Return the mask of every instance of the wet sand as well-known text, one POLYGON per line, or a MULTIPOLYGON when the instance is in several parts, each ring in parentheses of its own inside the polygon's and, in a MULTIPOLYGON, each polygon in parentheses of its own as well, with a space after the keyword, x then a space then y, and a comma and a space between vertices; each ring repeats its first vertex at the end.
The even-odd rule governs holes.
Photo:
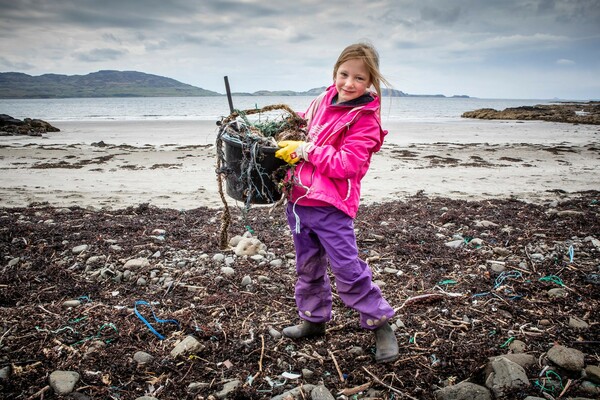
MULTIPOLYGON (((159 207, 190 209, 202 206, 221 207, 215 171, 216 155, 214 143, 218 127, 211 121, 48 121, 62 130, 42 137, 0 137, 0 207, 22 207, 34 203, 47 203, 54 206, 74 206, 115 209, 146 203, 159 207)), ((402 199, 420 192, 432 196, 478 200, 488 198, 513 198, 530 202, 541 202, 581 191, 596 190, 600 187, 600 127, 533 121, 484 121, 460 120, 450 122, 394 121, 383 124, 389 132, 382 150, 374 156, 369 172, 363 181, 363 203, 368 204, 402 199)))

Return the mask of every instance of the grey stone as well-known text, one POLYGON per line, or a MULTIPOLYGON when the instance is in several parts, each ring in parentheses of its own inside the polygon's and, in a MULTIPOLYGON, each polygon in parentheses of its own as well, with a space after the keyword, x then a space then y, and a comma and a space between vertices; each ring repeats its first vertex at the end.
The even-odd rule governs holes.
POLYGON ((305 395, 309 394, 315 387, 315 385, 307 384, 303 384, 305 385, 300 386, 276 396, 271 398, 271 400, 282 400, 291 398, 296 399, 301 399, 309 397, 305 395))
POLYGON ((149 265, 150 264, 147 258, 135 258, 137 259, 132 259, 127 261, 122 268, 127 269, 137 269, 145 267, 149 265))
POLYGON ((554 288, 547 291, 548 295, 548 296, 552 298, 563 298, 568 296, 568 293, 566 289, 560 288, 554 288))
POLYGON ((62 371, 58 370, 51 373, 49 377, 49 384, 55 392, 60 395, 66 395, 72 392, 74 388, 80 377, 79 373, 72 371, 62 371))
POLYGON ((282 265, 283 261, 280 259, 275 259, 269 262, 269 264, 270 266, 275 267, 280 267, 282 265))
POLYGON ((600 386, 590 381, 582 381, 580 385, 580 388, 584 395, 591 396, 596 399, 600 398, 600 386))
POLYGON ((464 242, 463 238, 458 240, 454 240, 449 242, 444 243, 445 245, 446 246, 450 248, 457 249, 463 246, 464 242))
POLYGON ((281 338, 283 334, 271 326, 269 326, 268 331, 271 337, 277 340, 281 338))
POLYGON ((222 253, 218 253, 214 255, 212 259, 216 262, 223 262, 225 259, 225 255, 221 254, 222 253))
POLYGON ((549 360, 560 367, 570 371, 579 371, 583 369, 585 365, 584 354, 580 351, 576 349, 570 348, 560 345, 555 345, 547 352, 547 356, 549 360))
POLYGON ((519 353, 524 353, 526 349, 526 344, 523 342, 519 340, 513 340, 509 345, 509 350, 510 350, 514 353, 518 354, 519 353))
MULTIPOLYGON (((516 354, 506 354, 501 356, 491 357, 488 359, 491 361, 501 357, 505 358, 519 365, 525 369, 535 365, 537 362, 537 358, 531 354, 521 353, 516 354)), ((491 363, 488 363, 486 370, 486 377, 491 373, 491 363)))
POLYGON ((142 397, 138 397, 134 400, 158 400, 157 398, 150 396, 140 396, 142 397))
POLYGON ((587 329, 589 328, 589 324, 583 320, 577 317, 571 316, 569 319, 569 326, 575 329, 587 329))
POLYGON ((15 257, 17 258, 12 258, 8 263, 7 265, 8 267, 12 267, 16 265, 20 262, 20 257, 15 257))
POLYGON ((235 270, 233 268, 229 267, 222 267, 221 269, 221 273, 226 276, 232 276, 235 274, 235 270))
POLYGON ((314 388, 311 392, 311 399, 314 400, 335 400, 334 396, 331 393, 324 385, 318 385, 318 386, 314 388))
POLYGON ((143 351, 137 351, 133 356, 134 361, 135 361, 140 365, 150 363, 154 358, 153 356, 143 351))
POLYGON ((189 384, 187 388, 188 393, 196 393, 205 388, 209 387, 210 385, 209 383, 193 382, 189 384))
POLYGON ((83 244, 85 245, 80 245, 75 247, 71 250, 73 254, 80 254, 89 249, 89 245, 83 244))
POLYGON ((600 384, 600 367, 595 365, 588 365, 585 369, 585 373, 588 380, 596 384, 600 384))
POLYGON ((266 250, 266 246, 259 240, 255 238, 244 238, 235 246, 234 253, 239 256, 253 256, 258 254, 260 250, 266 250))
POLYGON ((76 307, 80 305, 82 305, 81 304, 80 300, 68 300, 64 302, 63 302, 62 306, 65 308, 76 307))
POLYGON ((305 368, 301 370, 303 378, 308 379, 312 378, 314 376, 314 372, 312 370, 305 368))
POLYGON ((483 246, 484 242, 483 239, 479 238, 475 238, 468 242, 470 247, 479 247, 483 246))
POLYGON ((534 396, 528 396, 523 400, 547 400, 544 398, 542 398, 534 396))
POLYGON ((456 385, 449 386, 435 392, 435 400, 492 400, 491 392, 485 387, 469 382, 462 382, 456 385))
POLYGON ((188 336, 185 338, 176 345, 170 353, 171 357, 175 358, 181 355, 194 354, 204 349, 205 346, 200 343, 194 336, 188 336))
POLYGON ((496 397, 502 397, 506 390, 519 389, 526 387, 530 385, 528 378, 524 369, 519 365, 511 361, 504 357, 499 357, 491 361, 491 373, 488 375, 485 383, 488 388, 490 388, 496 397))
POLYGON ((250 276, 249 275, 245 275, 242 280, 241 285, 245 287, 246 286, 248 286, 252 284, 252 280, 250 276))
POLYGON ((484 220, 479 220, 481 221, 476 221, 475 227, 496 227, 499 225, 495 223, 490 221, 484 220))
POLYGON ((6 380, 9 378, 11 371, 11 367, 9 366, 7 366, 0 369, 0 380, 6 380))
POLYGON ((229 395, 231 393, 237 389, 237 387, 241 385, 241 381, 239 380, 233 380, 224 384, 223 389, 215 394, 216 397, 220 399, 226 399, 229 395))

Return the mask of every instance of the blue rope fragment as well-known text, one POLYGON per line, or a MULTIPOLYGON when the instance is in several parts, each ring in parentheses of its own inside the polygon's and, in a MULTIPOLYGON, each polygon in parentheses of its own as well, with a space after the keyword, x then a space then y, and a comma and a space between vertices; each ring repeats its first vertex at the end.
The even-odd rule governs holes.
POLYGON ((137 305, 145 305, 151 308, 152 315, 155 321, 160 324, 169 323, 176 324, 179 329, 180 327, 179 322, 174 319, 169 319, 165 320, 157 318, 151 306, 148 302, 141 300, 135 302, 134 308, 134 312, 139 319, 146 325, 151 332, 157 336, 160 340, 164 340, 166 337, 161 334, 145 319, 137 309, 137 305))
POLYGON ((574 257, 574 249, 573 245, 570 245, 568 251, 569 256, 570 260, 570 263, 573 263, 574 257))

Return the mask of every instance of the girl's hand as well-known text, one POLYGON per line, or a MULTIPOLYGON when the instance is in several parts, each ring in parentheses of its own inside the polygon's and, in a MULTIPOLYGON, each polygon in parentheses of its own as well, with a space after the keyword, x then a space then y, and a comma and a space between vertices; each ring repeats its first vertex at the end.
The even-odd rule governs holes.
POLYGON ((296 163, 301 159, 307 159, 309 150, 312 150, 313 145, 304 141, 281 141, 277 143, 280 148, 275 154, 275 157, 279 158, 292 165, 296 163))

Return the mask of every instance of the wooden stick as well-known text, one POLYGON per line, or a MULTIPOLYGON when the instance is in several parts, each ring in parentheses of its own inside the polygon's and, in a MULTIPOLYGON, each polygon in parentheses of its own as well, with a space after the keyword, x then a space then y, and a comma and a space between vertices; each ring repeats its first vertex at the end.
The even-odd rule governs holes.
POLYGON ((341 382, 344 382, 345 380, 345 379, 340 369, 336 359, 333 353, 329 350, 328 349, 328 353, 332 359, 336 368, 341 382))
POLYGON ((355 394, 359 393, 367 389, 371 386, 371 382, 367 382, 367 383, 351 388, 346 388, 339 392, 338 395, 351 396, 355 394))
POLYGON ((262 345, 261 349, 261 353, 259 361, 259 372, 262 372, 262 365, 264 353, 265 347, 264 335, 262 334, 260 335, 261 339, 261 343, 262 345))
POLYGON ((567 383, 562 391, 557 398, 560 399, 566 392, 569 388, 572 382, 572 380, 570 379, 568 379, 567 383))
POLYGON ((363 366, 362 368, 377 382, 395 393, 401 396, 407 397, 408 398, 412 400, 419 400, 409 395, 404 393, 397 389, 387 384, 382 381, 363 366))

